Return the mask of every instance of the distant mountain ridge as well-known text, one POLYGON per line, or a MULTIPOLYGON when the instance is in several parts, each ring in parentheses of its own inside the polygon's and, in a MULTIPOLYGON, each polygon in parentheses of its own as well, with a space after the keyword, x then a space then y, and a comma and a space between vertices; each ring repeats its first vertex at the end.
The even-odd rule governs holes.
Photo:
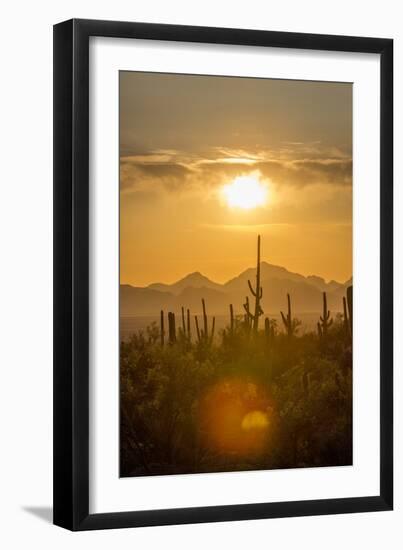
POLYGON ((158 283, 154 283, 145 288, 161 291, 166 291, 171 292, 174 294, 179 294, 183 290, 187 288, 210 288, 218 290, 223 286, 218 283, 215 283, 199 272, 193 272, 176 282, 172 284, 158 283))
MULTIPOLYGON (((146 287, 136 287, 129 285, 120 285, 120 311, 122 315, 145 316, 155 316, 162 309, 180 312, 182 306, 198 314, 201 310, 201 298, 205 299, 209 314, 227 314, 230 302, 238 315, 244 311, 242 305, 249 294, 247 282, 249 278, 252 283, 256 275, 256 268, 248 268, 237 276, 222 284, 214 282, 199 272, 193 272, 172 284, 154 283, 146 287)), ((290 292, 294 312, 320 312, 322 307, 322 293, 326 290, 329 309, 334 313, 342 311, 342 298, 346 292, 346 288, 352 284, 352 278, 344 283, 334 281, 326 282, 323 278, 313 275, 306 277, 300 274, 291 272, 283 267, 261 262, 261 285, 263 289, 262 305, 266 314, 277 312, 286 306, 286 295, 290 292)))

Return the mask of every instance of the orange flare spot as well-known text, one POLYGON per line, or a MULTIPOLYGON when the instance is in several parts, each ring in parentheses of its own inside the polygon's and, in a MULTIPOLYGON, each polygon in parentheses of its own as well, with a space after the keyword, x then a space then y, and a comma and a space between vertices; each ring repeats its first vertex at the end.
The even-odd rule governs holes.
POLYGON ((262 453, 267 446, 269 434, 270 420, 269 416, 272 411, 267 394, 264 389, 255 382, 241 379, 226 379, 209 388, 201 400, 199 408, 200 435, 203 444, 212 451, 230 455, 249 456, 255 456, 262 453))

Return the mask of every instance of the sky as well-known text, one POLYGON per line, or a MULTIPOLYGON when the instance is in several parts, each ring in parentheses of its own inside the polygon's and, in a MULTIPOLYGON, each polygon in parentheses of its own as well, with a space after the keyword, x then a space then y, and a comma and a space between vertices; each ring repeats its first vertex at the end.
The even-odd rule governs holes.
POLYGON ((223 283, 256 264, 256 237, 260 233, 262 241, 262 260, 305 275, 315 275, 344 282, 352 276, 352 84, 340 83, 129 72, 120 72, 120 283, 144 286, 156 282, 171 283, 197 270, 216 282, 223 283))

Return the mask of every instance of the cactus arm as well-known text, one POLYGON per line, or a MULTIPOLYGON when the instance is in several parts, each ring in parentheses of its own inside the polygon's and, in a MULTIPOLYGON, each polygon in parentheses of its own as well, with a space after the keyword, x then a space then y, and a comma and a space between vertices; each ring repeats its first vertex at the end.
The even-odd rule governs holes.
POLYGON ((283 312, 281 310, 280 314, 281 312, 281 316, 284 324, 287 329, 288 326, 288 322, 283 312))
POLYGON ((281 310, 281 316, 287 332, 288 336, 291 337, 293 336, 299 324, 297 319, 292 319, 291 302, 290 296, 291 295, 287 294, 287 307, 288 311, 286 316, 281 310))
POLYGON ((252 286, 252 285, 249 279, 248 280, 248 284, 250 291, 254 297, 256 297, 256 293, 252 286))
MULTIPOLYGON (((251 317, 253 320, 253 330, 256 335, 258 331, 259 316, 263 314, 263 311, 260 304, 260 301, 262 297, 263 290, 260 284, 260 271, 261 267, 260 262, 260 250, 261 238, 258 234, 257 245, 257 255, 256 278, 256 284, 254 288, 251 282, 248 278, 248 286, 251 293, 255 300, 254 313, 251 317)), ((247 309, 248 319, 250 315, 249 310, 249 305, 247 300, 247 309)))
POLYGON ((249 301, 248 297, 246 297, 246 301, 243 305, 244 308, 248 319, 250 319, 248 318, 254 319, 254 315, 250 312, 249 301))
POLYGON ((254 315, 250 312, 248 305, 249 304, 243 304, 243 306, 245 310, 246 314, 248 318, 254 319, 254 315))

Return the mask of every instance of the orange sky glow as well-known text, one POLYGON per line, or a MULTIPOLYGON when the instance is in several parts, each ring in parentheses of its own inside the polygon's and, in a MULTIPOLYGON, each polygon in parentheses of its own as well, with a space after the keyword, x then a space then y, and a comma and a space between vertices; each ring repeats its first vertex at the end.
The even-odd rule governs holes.
POLYGON ((262 235, 262 260, 305 275, 315 275, 344 282, 352 276, 352 84, 240 78, 120 72, 120 282, 142 287, 154 282, 171 283, 197 270, 220 284, 256 264, 256 234, 262 235))

